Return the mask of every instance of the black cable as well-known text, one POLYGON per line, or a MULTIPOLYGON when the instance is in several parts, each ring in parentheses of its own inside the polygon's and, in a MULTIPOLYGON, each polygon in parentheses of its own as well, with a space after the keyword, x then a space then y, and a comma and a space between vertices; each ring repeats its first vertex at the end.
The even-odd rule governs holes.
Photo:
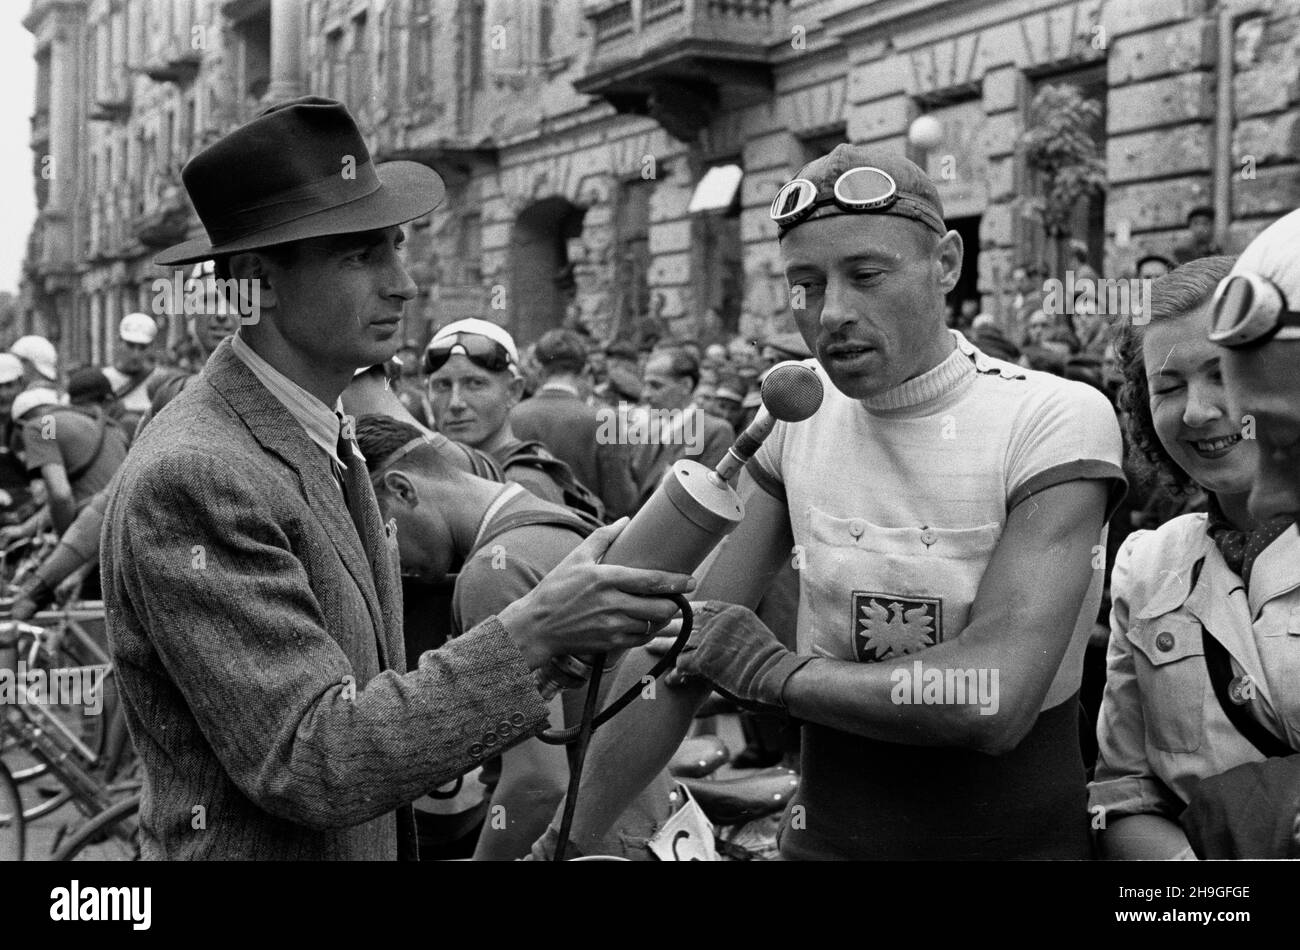
MULTIPOLYGON (((632 702, 642 691, 641 682, 635 683, 621 696, 598 714, 595 710, 604 669, 605 655, 595 657, 580 724, 569 729, 544 731, 537 737, 550 744, 574 745, 569 784, 553 861, 564 861, 577 803, 579 787, 591 736, 596 728, 606 722, 632 702)), ((677 604, 682 614, 682 626, 677 638, 664 656, 652 666, 647 675, 657 678, 673 665, 689 639, 693 628, 693 613, 684 595, 669 595, 677 604)))
MULTIPOLYGON (((675 594, 667 596, 676 602, 682 614, 682 627, 677 638, 662 658, 644 674, 656 679, 675 664, 690 637, 693 627, 693 612, 685 596, 675 594)), ((643 686, 638 682, 630 687, 625 693, 596 715, 593 721, 593 728, 599 727, 620 712, 640 695, 643 686)), ((581 724, 564 729, 548 729, 536 735, 542 742, 554 745, 568 745, 575 742, 582 728, 581 724)), ((592 694, 589 684, 588 698, 592 694)))
POLYGON ((605 653, 594 657, 594 665, 585 702, 570 769, 570 777, 555 854, 553 860, 559 862, 564 860, 576 807, 578 791, 586 755, 594 727, 595 709, 602 677, 605 653))

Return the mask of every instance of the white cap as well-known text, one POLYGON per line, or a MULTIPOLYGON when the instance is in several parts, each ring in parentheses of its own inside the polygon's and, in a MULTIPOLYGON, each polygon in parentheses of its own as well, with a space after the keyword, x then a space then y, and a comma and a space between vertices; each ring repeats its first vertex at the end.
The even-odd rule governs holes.
POLYGON ((7 384, 22 378, 24 374, 24 368, 21 360, 16 356, 9 353, 0 353, 0 385, 7 384))
POLYGON ((29 335, 20 338, 11 346, 9 352, 15 356, 30 362, 41 376, 50 381, 57 379, 57 350, 48 339, 37 335, 29 335))
POLYGON ((136 312, 125 315, 119 326, 119 336, 124 341, 138 344, 147 345, 152 343, 158 331, 157 322, 150 316, 141 312, 136 312))
POLYGON ((11 412, 14 419, 19 420, 29 412, 37 407, 47 405, 58 405, 60 401, 59 394, 52 389, 44 388, 35 388, 24 391, 16 396, 13 402, 11 412))
POLYGON ((448 338, 458 333, 465 333, 483 336, 500 344, 504 347, 512 363, 517 366, 519 362, 518 349, 511 335, 503 328, 489 321, 477 318, 467 318, 449 324, 438 331, 428 345, 427 349, 443 342, 448 338))

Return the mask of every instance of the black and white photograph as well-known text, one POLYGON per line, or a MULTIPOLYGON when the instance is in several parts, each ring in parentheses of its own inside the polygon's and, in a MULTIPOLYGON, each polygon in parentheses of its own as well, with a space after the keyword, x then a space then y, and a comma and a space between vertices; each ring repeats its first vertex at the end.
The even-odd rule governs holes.
POLYGON ((855 894, 924 915, 959 879, 1112 935, 1174 936, 1193 926, 1228 942, 1286 921, 1285 862, 1300 859, 1300 0, 6 0, 0 18, 0 596, 0 860, 24 894, 14 921, 59 933, 196 935, 192 889, 221 888, 231 908, 287 886, 304 901, 348 881, 350 907, 422 904, 421 893, 607 891, 611 912, 646 905, 613 875, 552 875, 537 862, 818 864, 765 885, 738 867, 701 882, 651 868, 625 879, 763 923, 760 891, 855 894), (423 861, 397 873, 332 863, 423 861), (866 864, 848 892, 834 862, 866 864))

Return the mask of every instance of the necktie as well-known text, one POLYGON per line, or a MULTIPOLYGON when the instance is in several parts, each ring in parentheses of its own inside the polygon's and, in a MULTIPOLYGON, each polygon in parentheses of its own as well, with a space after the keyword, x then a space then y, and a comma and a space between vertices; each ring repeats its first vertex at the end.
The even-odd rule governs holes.
MULTIPOLYGON (((340 432, 337 454, 344 464, 342 483, 345 504, 351 516, 370 567, 381 609, 395 605, 400 608, 401 598, 395 571, 386 543, 386 535, 367 469, 351 436, 351 426, 346 421, 340 432)), ((397 668, 405 662, 402 658, 388 657, 382 646, 383 629, 376 631, 381 643, 381 656, 390 668, 397 668)), ((400 609, 397 617, 384 617, 384 623, 400 623, 400 609)))

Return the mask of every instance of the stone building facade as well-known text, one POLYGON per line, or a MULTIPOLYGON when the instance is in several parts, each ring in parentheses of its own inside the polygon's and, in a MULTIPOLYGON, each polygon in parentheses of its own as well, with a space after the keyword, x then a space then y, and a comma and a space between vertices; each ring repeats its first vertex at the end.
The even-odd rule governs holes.
MULTIPOLYGON (((777 188, 806 161, 845 139, 896 148, 924 164, 938 183, 950 223, 965 237, 968 261, 959 293, 996 310, 1013 265, 1047 253, 1031 199, 1040 186, 1018 147, 1035 93, 1046 83, 1075 85, 1104 109, 1094 135, 1106 160, 1109 189, 1078 208, 1074 227, 1103 275, 1121 276, 1142 253, 1167 253, 1186 236, 1185 215, 1194 205, 1216 206, 1225 242, 1234 250, 1300 199, 1300 3, 1295 0, 958 0, 226 0, 36 0, 26 24, 38 36, 38 89, 32 139, 41 209, 28 262, 27 320, 57 336, 69 359, 109 359, 118 317, 147 303, 153 245, 198 232, 175 177, 184 157, 252 114, 260 103, 306 92, 342 98, 352 108, 377 158, 410 158, 436 167, 449 184, 443 207, 409 227, 409 260, 422 296, 408 308, 406 336, 423 343, 436 325, 470 314, 499 320, 526 342, 568 319, 604 337, 654 331, 708 339, 737 331, 756 336, 793 329, 768 206, 777 188), (924 151, 909 139, 909 127, 924 114, 939 121, 940 140, 924 151), (39 173, 47 154, 59 173, 46 182, 39 173)), ((167 333, 177 340, 183 321, 172 318, 167 333)))

